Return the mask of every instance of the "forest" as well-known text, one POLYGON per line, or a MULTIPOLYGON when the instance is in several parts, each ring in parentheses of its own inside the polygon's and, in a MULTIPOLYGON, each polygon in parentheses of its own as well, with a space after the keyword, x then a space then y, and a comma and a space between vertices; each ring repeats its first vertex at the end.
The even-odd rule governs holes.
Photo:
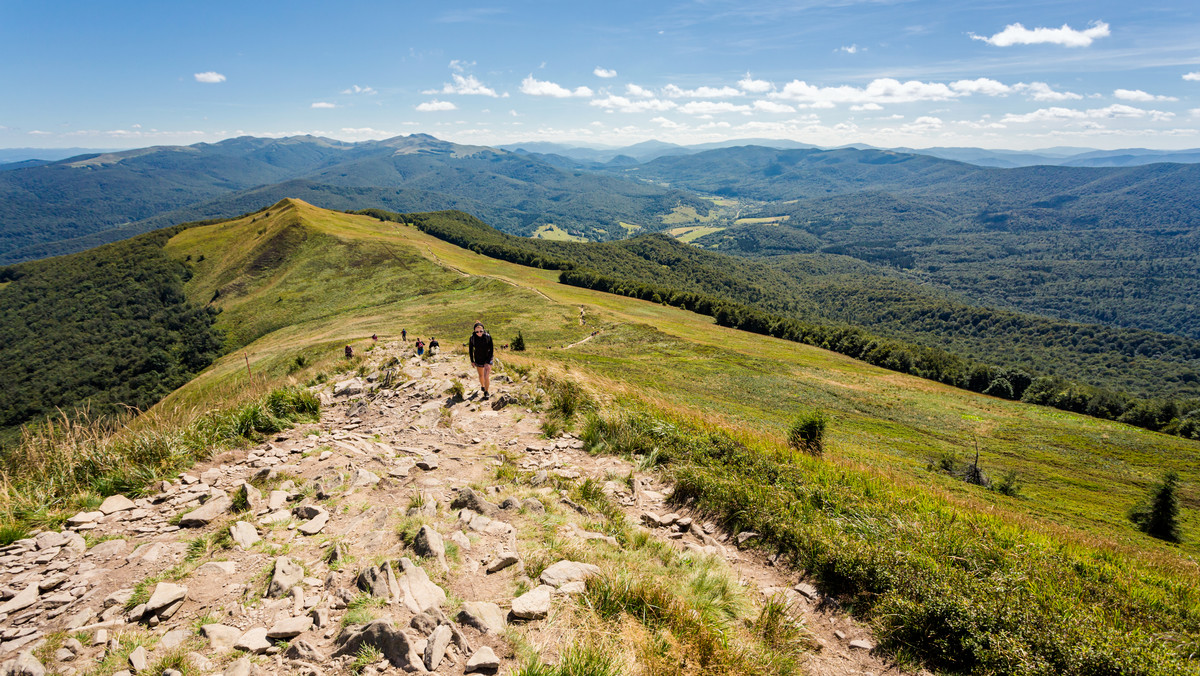
POLYGON ((182 288, 190 273, 187 267, 163 254, 162 246, 178 229, 171 228, 69 256, 0 268, 0 383, 0 448, 17 441, 20 425, 63 412, 70 414, 81 408, 94 416, 106 416, 149 407, 210 364, 220 351, 221 340, 213 328, 216 311, 187 302, 182 288))

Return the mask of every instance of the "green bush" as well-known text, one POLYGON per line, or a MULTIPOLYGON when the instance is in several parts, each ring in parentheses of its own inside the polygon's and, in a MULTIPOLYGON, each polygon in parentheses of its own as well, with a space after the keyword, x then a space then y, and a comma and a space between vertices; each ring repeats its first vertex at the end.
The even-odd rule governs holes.
POLYGON ((519 330, 517 336, 510 341, 510 348, 514 351, 525 351, 526 347, 522 332, 519 330))
POLYGON ((828 419, 822 411, 816 410, 799 417, 793 421, 789 427, 787 436, 789 446, 794 450, 816 456, 821 456, 824 452, 824 438, 828 419))

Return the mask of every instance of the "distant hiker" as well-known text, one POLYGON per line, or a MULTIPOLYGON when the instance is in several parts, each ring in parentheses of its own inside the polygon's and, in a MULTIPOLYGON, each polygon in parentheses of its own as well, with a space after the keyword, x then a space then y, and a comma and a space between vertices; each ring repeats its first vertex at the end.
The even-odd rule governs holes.
POLYGON ((377 334, 373 334, 371 337, 371 338, 373 342, 377 342, 378 340, 377 334))
POLYGON ((419 338, 417 338, 415 344, 417 356, 423 356, 424 352, 425 343, 419 338))
POLYGON ((430 356, 434 356, 437 352, 440 347, 439 343, 435 337, 431 337, 430 341, 428 345, 429 351, 430 356))
POLYGON ((489 397, 490 376, 494 351, 492 338, 481 322, 476 322, 468 342, 469 359, 477 369, 484 400, 489 397))
POLYGON ((407 333, 406 329, 402 329, 402 340, 406 342, 407 340, 407 333))
POLYGON ((349 359, 353 358, 353 348, 348 344, 345 348, 345 358, 349 359))

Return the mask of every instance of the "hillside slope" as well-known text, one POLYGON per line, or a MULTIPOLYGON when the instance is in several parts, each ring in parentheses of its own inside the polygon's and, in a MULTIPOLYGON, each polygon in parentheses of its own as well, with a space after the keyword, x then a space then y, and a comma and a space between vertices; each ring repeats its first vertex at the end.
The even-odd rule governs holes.
MULTIPOLYGON (((1200 573, 1194 564, 1200 533, 1200 443, 959 390, 873 367, 818 348, 716 326, 708 317, 659 304, 558 284, 556 271, 525 267, 475 254, 407 226, 286 201, 257 215, 181 231, 164 248, 194 272, 185 289, 191 301, 220 307, 217 325, 250 341, 167 398, 157 410, 209 411, 290 379, 317 386, 350 370, 382 386, 395 363, 371 336, 394 347, 402 328, 412 337, 437 336, 452 367, 448 379, 431 385, 424 405, 387 407, 393 396, 365 388, 358 406, 342 415, 350 426, 363 405, 429 432, 446 458, 457 457, 472 431, 455 429, 454 380, 469 391, 474 381, 460 348, 474 320, 483 320, 501 345, 521 331, 528 351, 498 350, 497 366, 508 379, 530 384, 520 404, 549 416, 542 429, 552 436, 572 425, 592 454, 621 454, 673 484, 671 509, 691 509, 736 531, 752 529, 778 569, 805 570, 816 587, 874 628, 883 653, 940 670, 974 673, 1173 674, 1196 669, 1189 642, 1200 630, 1200 573), (1169 467, 1180 471, 1183 545, 1162 544, 1133 529, 1124 514, 1169 467), (791 421, 815 408, 829 416, 822 458, 788 449, 785 431, 791 421), (1014 495, 973 485, 938 470, 944 461, 958 463, 977 450, 985 474, 1017 473, 1014 495), (347 343, 363 356, 348 363, 341 354, 347 343), (311 281, 322 268, 332 271, 321 283, 311 281)), ((696 625, 668 623, 708 615, 664 600, 660 585, 629 575, 602 589, 585 584, 582 608, 618 625, 627 614, 639 623, 627 645, 660 646, 637 656, 688 654, 696 625), (668 642, 640 641, 643 630, 668 642), (675 609, 646 616, 645 608, 675 609)), ((604 529, 630 550, 647 537, 598 507, 588 529, 604 529)), ((513 459, 497 441, 495 482, 523 486, 520 449, 513 459)), ((300 500, 338 499, 336 493, 305 483, 293 479, 300 500)), ((574 503, 604 491, 595 483, 567 495, 574 503)), ((645 557, 670 568, 677 555, 665 550, 645 557)), ((675 661, 685 673, 701 673, 703 665, 675 661)), ((549 543, 560 523, 552 519, 543 524, 549 543)), ((57 510, 92 504, 65 500, 57 510)), ((379 438, 364 437, 374 453, 379 438)))

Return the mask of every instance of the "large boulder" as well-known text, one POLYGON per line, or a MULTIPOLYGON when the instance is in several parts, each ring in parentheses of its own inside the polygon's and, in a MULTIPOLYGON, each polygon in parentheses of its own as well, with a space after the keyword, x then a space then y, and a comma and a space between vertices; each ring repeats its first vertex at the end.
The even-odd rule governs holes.
POLYGON ((588 578, 599 574, 600 569, 594 565, 565 560, 561 560, 545 569, 539 579, 541 583, 557 588, 569 583, 579 581, 584 581, 588 578))
POLYGON ((402 573, 396 580, 403 604, 414 614, 423 612, 431 608, 439 608, 446 602, 446 592, 431 581, 427 573, 406 557, 400 560, 402 573))
POLYGON ((500 511, 497 506, 487 501, 481 496, 469 487, 462 487, 457 490, 456 496, 451 503, 452 509, 468 509, 478 513, 490 516, 494 516, 500 511))
POLYGON ((512 601, 512 614, 519 619, 531 620, 542 619, 548 615, 551 608, 552 595, 555 589, 547 585, 540 585, 512 601))
POLYGON ((504 611, 495 603, 470 601, 463 603, 457 618, 458 622, 464 625, 471 626, 485 633, 502 634, 507 625, 504 611))

